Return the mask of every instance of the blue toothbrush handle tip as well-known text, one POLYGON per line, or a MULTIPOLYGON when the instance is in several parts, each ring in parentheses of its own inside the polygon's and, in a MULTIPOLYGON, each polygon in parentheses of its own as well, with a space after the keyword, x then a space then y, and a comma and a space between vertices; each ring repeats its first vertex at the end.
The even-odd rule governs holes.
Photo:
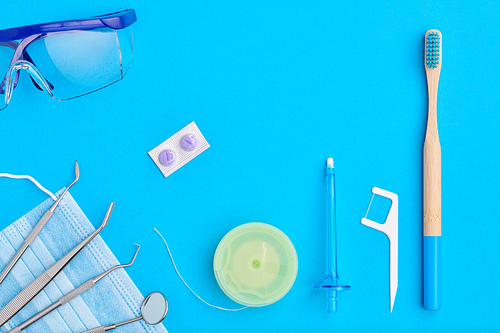
POLYGON ((441 236, 424 236, 423 239, 423 301, 424 309, 429 310, 439 310, 441 305, 441 268, 440 264, 441 240, 441 236))

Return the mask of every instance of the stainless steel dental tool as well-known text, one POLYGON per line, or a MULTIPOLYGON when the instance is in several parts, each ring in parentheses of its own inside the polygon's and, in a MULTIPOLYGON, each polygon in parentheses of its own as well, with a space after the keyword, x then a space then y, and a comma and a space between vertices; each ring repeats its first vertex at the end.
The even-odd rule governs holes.
POLYGON ((0 274, 0 285, 24 253, 26 250, 32 243, 53 215, 56 209, 65 195, 72 186, 78 181, 79 177, 79 167, 77 161, 75 161, 75 172, 76 178, 64 191, 55 202, 44 214, 33 228, 32 230, 25 240, 22 246, 19 248, 14 256, 0 274))
POLYGON ((9 331, 8 333, 18 333, 25 329, 54 310, 63 305, 67 303, 92 287, 103 278, 113 271, 119 268, 123 268, 131 266, 133 264, 140 249, 140 245, 134 244, 138 247, 133 258, 130 263, 126 264, 118 265, 112 267, 103 273, 87 281, 67 294, 32 317, 16 327, 9 331))
POLYGON ((104 333, 123 325, 138 321, 143 319, 147 324, 151 325, 155 325, 160 323, 165 317, 167 313, 168 309, 168 301, 162 293, 158 292, 151 292, 143 301, 141 307, 141 316, 120 323, 97 327, 86 331, 82 333, 104 333))
POLYGON ((112 202, 100 227, 97 229, 49 268, 26 287, 8 303, 5 307, 0 310, 0 327, 2 326, 16 314, 25 306, 46 286, 51 282, 58 273, 62 271, 71 260, 106 226, 108 222, 115 203, 112 202))

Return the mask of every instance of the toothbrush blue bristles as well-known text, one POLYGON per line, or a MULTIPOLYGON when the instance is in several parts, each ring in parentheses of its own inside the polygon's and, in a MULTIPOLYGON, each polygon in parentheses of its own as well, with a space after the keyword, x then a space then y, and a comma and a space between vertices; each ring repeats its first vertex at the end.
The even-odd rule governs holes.
POLYGON ((440 51, 440 37, 438 33, 436 32, 429 32, 426 37, 426 61, 427 67, 432 68, 436 68, 439 64, 440 54, 439 49, 440 51))

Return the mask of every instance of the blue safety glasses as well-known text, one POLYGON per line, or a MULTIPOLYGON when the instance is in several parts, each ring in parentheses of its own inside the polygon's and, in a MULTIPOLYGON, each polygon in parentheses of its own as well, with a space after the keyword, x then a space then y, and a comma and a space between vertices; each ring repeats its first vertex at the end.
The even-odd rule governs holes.
POLYGON ((0 30, 0 110, 4 109, 10 101, 14 90, 19 81, 21 70, 26 70, 36 88, 46 92, 53 98, 57 100, 65 100, 85 95, 103 88, 123 78, 130 66, 133 55, 133 42, 131 25, 137 20, 133 9, 86 19, 56 22, 0 30))

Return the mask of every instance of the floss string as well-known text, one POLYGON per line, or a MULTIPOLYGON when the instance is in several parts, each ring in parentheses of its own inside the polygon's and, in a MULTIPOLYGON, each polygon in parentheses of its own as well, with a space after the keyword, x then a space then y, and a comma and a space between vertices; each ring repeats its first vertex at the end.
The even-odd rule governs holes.
POLYGON ((168 252, 168 254, 170 258, 174 269, 177 274, 183 283, 196 297, 209 306, 215 308, 222 310, 229 311, 238 311, 248 308, 246 307, 245 307, 237 309, 229 309, 210 304, 199 296, 197 293, 192 290, 182 277, 177 268, 174 261, 173 257, 167 244, 164 238, 159 231, 155 228, 154 227, 154 231, 160 236, 164 243, 168 252))

